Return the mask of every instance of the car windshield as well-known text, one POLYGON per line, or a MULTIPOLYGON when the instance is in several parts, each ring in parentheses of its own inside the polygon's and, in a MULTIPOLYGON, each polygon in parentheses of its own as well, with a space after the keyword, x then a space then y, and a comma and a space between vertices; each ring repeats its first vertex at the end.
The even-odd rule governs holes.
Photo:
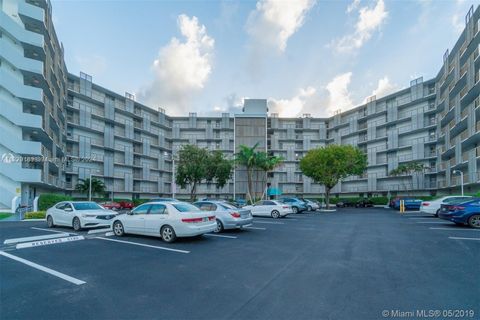
POLYGON ((219 203, 217 204, 225 209, 237 209, 239 208, 234 205, 230 203, 222 202, 224 203, 219 203))
POLYGON ((103 208, 96 203, 90 202, 83 202, 81 203, 73 203, 75 210, 103 210, 103 208))
POLYGON ((201 211, 199 208, 191 204, 187 203, 174 203, 173 206, 174 207, 180 212, 196 212, 201 211))

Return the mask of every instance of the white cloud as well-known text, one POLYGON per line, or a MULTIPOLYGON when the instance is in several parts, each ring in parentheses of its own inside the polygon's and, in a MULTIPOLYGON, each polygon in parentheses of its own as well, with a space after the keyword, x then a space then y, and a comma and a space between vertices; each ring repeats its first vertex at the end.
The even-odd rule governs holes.
POLYGON ((331 114, 335 111, 339 109, 343 111, 347 110, 353 107, 353 102, 352 102, 348 88, 351 82, 352 72, 349 72, 338 75, 327 84, 326 88, 329 94, 327 109, 328 113, 331 114))
POLYGON ((261 45, 275 48, 282 52, 286 49, 288 39, 302 26, 306 15, 315 3, 315 0, 286 0, 282 1, 274 0, 259 0, 256 5, 256 9, 249 14, 246 27, 248 33, 255 40, 255 46, 261 45))
MULTIPOLYGON (((372 95, 375 95, 377 99, 381 97, 383 97, 398 90, 399 86, 395 84, 390 82, 389 78, 386 76, 382 77, 384 78, 379 79, 378 83, 377 88, 373 90, 372 95)), ((364 103, 367 102, 365 98, 364 103)))
POLYGON ((362 0, 355 0, 350 4, 348 5, 347 9, 347 13, 349 13, 357 9, 360 4, 360 1, 362 0))
POLYGON ((459 13, 458 12, 452 15, 452 19, 451 21, 452 25, 457 32, 460 33, 462 32, 465 26, 464 23, 464 21, 459 13))
POLYGON ((269 111, 273 113, 278 113, 280 117, 296 117, 302 114, 305 110, 306 105, 309 101, 316 93, 316 89, 310 86, 304 89, 302 87, 295 96, 289 99, 281 99, 269 98, 268 103, 269 111))
POLYGON ((177 21, 178 27, 184 39, 180 40, 174 36, 167 45, 160 49, 159 54, 153 65, 153 69, 155 73, 155 78, 151 84, 139 94, 140 98, 150 105, 160 106, 164 108, 171 114, 175 115, 180 114, 184 114, 188 111, 192 111, 189 107, 189 103, 194 95, 203 89, 212 71, 212 58, 214 46, 214 40, 207 34, 205 26, 200 24, 198 20, 195 16, 191 18, 183 14, 178 17, 177 21))
POLYGON ((379 29, 388 16, 388 12, 386 10, 384 0, 377 0, 376 4, 373 8, 363 7, 359 9, 359 14, 355 29, 352 33, 334 41, 332 46, 339 52, 351 52, 362 47, 372 36, 375 31, 379 29))
POLYGON ((221 105, 215 105, 212 112, 208 114, 217 114, 221 112, 236 114, 241 113, 244 104, 244 100, 249 98, 245 96, 242 97, 236 94, 236 93, 232 93, 223 98, 221 105))

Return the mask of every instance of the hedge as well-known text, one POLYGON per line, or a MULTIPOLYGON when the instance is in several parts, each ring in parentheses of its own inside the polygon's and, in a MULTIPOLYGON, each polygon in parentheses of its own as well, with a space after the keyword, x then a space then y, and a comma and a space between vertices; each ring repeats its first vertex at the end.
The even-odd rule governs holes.
POLYGON ((73 198, 69 196, 58 194, 41 194, 39 198, 38 208, 40 211, 44 211, 55 205, 57 203, 63 201, 69 201, 73 200, 73 198))
POLYGON ((140 205, 149 201, 149 199, 135 199, 132 201, 135 207, 140 205))
POLYGON ((27 212, 24 217, 25 220, 32 219, 45 219, 46 215, 46 211, 38 211, 34 212, 27 212))

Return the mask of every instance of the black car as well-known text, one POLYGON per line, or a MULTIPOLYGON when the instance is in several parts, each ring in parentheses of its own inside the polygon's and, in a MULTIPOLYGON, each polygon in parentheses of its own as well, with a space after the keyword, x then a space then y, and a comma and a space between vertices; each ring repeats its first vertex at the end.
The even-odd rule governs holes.
POLYGON ((355 205, 356 208, 360 208, 373 207, 374 205, 372 201, 368 199, 364 199, 357 201, 357 203, 355 205))
POLYGON ((355 206, 355 203, 354 203, 350 201, 341 201, 336 204, 336 207, 340 208, 345 207, 351 207, 355 206))

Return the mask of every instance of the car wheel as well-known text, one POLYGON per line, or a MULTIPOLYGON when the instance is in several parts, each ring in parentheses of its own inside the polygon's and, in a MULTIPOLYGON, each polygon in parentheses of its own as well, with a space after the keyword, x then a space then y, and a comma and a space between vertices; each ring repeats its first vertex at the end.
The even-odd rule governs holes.
POLYGON ((161 230, 161 236, 163 240, 164 241, 168 243, 174 242, 176 239, 176 235, 174 230, 171 226, 167 225, 165 226, 163 226, 161 230))
POLYGON ((218 219, 216 219, 216 229, 213 231, 216 233, 222 232, 224 228, 222 222, 218 219))
POLYGON ((47 224, 48 228, 51 228, 55 226, 54 223, 52 216, 49 215, 47 218, 47 224))
POLYGON ((80 231, 81 229, 81 223, 79 218, 77 217, 76 216, 73 220, 73 229, 76 231, 80 231))
POLYGON ((271 213, 272 218, 276 219, 280 217, 280 213, 276 210, 273 210, 271 213))
POLYGON ((440 210, 441 209, 438 209, 435 214, 434 216, 437 217, 439 216, 440 210))
POLYGON ((480 215, 477 214, 470 217, 468 221, 469 226, 473 228, 480 228, 480 215))
POLYGON ((113 225, 113 231, 116 236, 120 236, 119 237, 124 235, 124 229, 123 224, 119 221, 115 221, 113 225))
POLYGON ((313 211, 312 207, 311 206, 307 206, 307 210, 309 211, 313 211))
POLYGON ((299 211, 297 207, 292 207, 293 214, 297 214, 299 211))

